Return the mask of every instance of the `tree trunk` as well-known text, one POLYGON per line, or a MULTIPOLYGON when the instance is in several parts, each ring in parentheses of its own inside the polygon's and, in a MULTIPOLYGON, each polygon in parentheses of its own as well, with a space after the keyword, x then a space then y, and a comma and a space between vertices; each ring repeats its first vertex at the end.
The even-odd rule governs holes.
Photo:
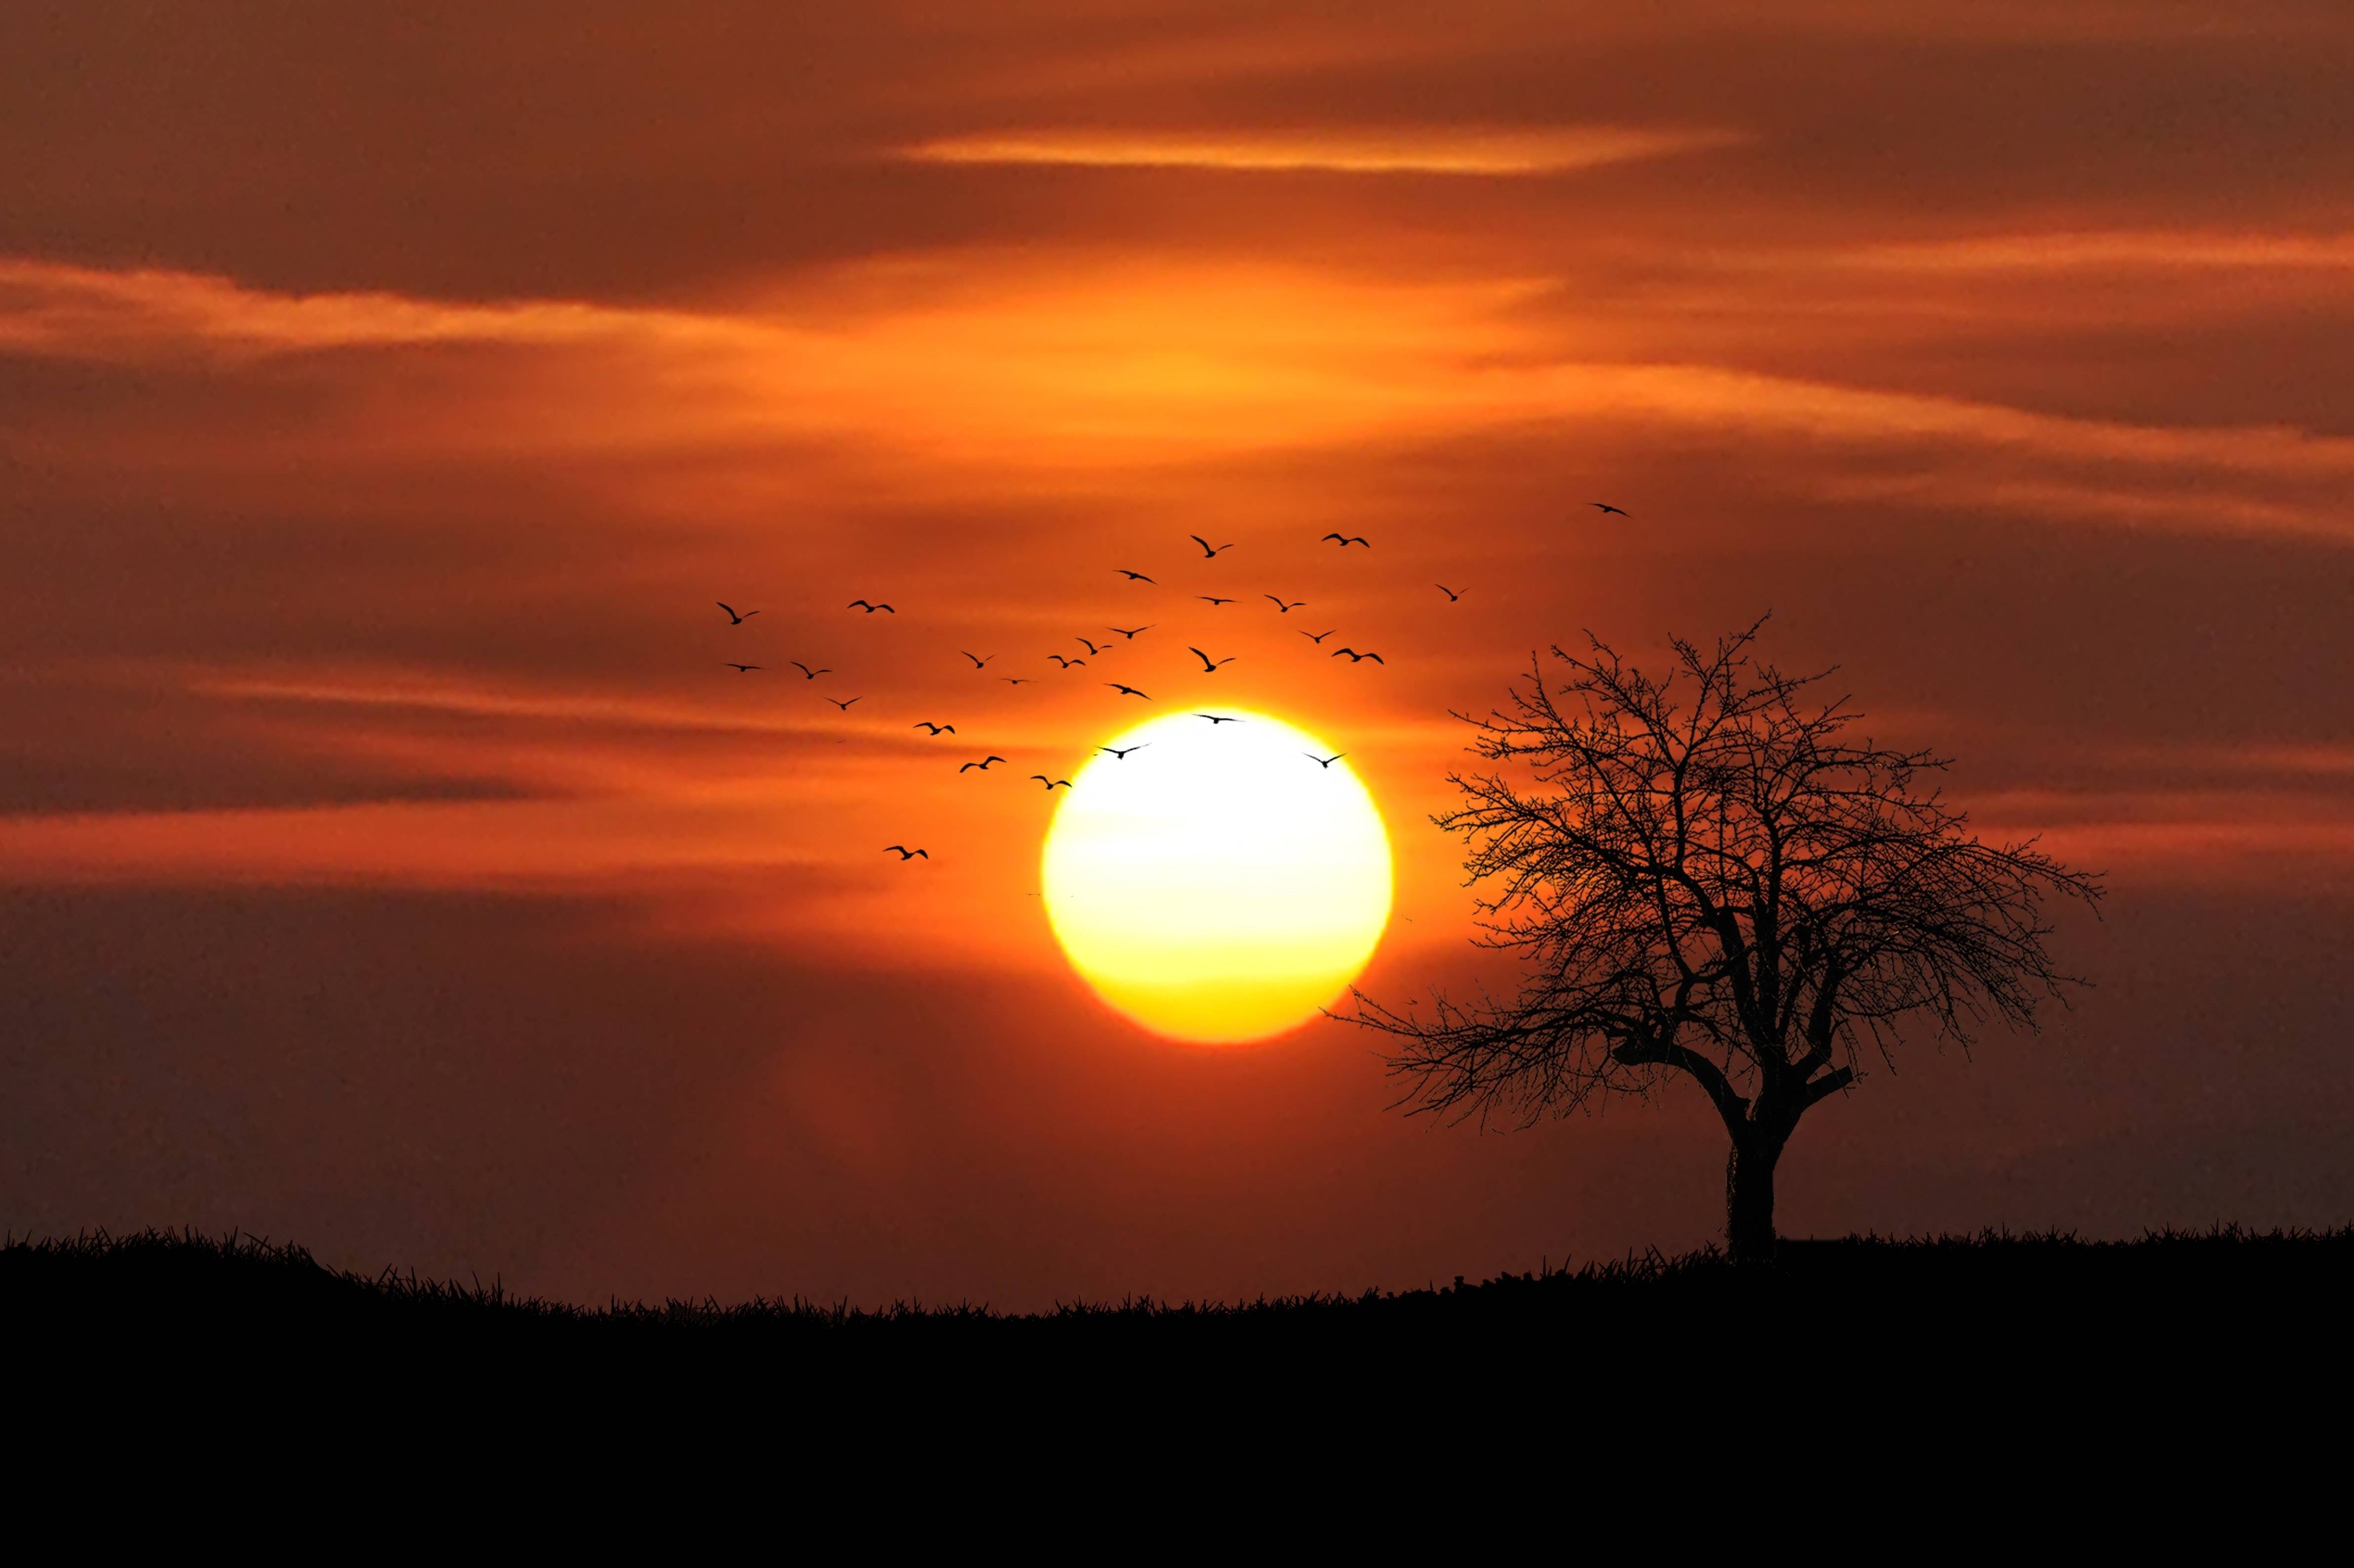
POLYGON ((1784 1140, 1771 1138, 1759 1129, 1735 1133, 1726 1171, 1727 1234, 1729 1253, 1735 1264, 1770 1263, 1776 1252, 1774 1175, 1784 1140))

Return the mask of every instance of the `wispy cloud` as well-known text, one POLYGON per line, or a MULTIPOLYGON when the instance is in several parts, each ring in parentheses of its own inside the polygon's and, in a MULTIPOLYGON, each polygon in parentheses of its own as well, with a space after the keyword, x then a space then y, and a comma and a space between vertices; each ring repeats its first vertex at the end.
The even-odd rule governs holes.
POLYGON ((1487 176, 1538 175, 1739 144, 1749 138, 1738 132, 1704 128, 1649 128, 1599 125, 1536 129, 1383 129, 1360 131, 1194 132, 1061 129, 987 132, 936 139, 906 149, 902 155, 913 161, 953 164, 1081 166, 1112 168, 1181 168, 1245 172, 1323 172, 1364 175, 1407 174, 1487 176))
POLYGON ((1845 269, 1930 272, 2032 271, 2122 269, 2264 270, 2354 270, 2354 234, 2315 235, 2200 231, 2125 230, 2007 234, 1946 241, 1866 246, 1825 254, 1823 262, 1845 269))
POLYGON ((367 347, 394 352, 462 341, 507 346, 507 376, 481 376, 471 405, 436 397, 399 412, 371 403, 368 418, 397 423, 411 450, 708 452, 791 440, 969 463, 1003 474, 1118 467, 1143 457, 1320 449, 1563 422, 1705 431, 1723 440, 1795 438, 1904 455, 1903 471, 1818 473, 1818 493, 1901 494, 1931 484, 1953 501, 2034 514, 2211 532, 2354 538, 2338 497, 2354 472, 2354 440, 2284 427, 2162 424, 2050 413, 1993 401, 1699 363, 1591 355, 1579 320, 1532 326, 1522 308, 1551 286, 1543 280, 1486 278, 1399 285, 1298 269, 1241 266, 1115 267, 1028 258, 1001 272, 976 256, 953 292, 923 270, 863 275, 857 308, 814 322, 790 301, 696 311, 548 302, 464 306, 371 292, 292 296, 186 274, 0 263, 0 346, 68 358, 229 357, 367 347))

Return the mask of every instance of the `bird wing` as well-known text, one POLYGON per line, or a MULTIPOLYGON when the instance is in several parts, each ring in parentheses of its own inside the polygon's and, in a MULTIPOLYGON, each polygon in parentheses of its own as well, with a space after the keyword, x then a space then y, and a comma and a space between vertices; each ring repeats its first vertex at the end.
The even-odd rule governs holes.
POLYGON ((981 766, 985 767, 993 762, 1002 762, 1006 759, 999 756, 992 755, 985 758, 981 766))
POLYGON ((923 858, 928 859, 928 851, 921 849, 917 849, 912 852, 913 855, 923 858))
POLYGON ((1331 532, 1323 536, 1323 540, 1339 541, 1345 545, 1346 539, 1336 532, 1331 532))
POLYGON ((1385 663, 1385 662, 1378 652, 1369 652, 1363 656, 1368 658, 1378 663, 1385 663))
POLYGON ((872 609, 868 602, 862 599, 854 600, 845 608, 862 608, 872 609))
POLYGON ((1051 787, 1051 783, 1044 775, 1035 774, 1029 777, 1051 787))
POLYGON ((1206 554, 1214 555, 1214 551, 1205 539, 1198 535, 1190 535, 1189 537, 1202 546, 1206 554))

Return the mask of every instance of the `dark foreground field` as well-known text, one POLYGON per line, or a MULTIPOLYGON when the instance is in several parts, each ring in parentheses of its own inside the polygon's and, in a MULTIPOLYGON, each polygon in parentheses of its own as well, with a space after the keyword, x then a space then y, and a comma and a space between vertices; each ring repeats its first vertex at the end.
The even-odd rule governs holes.
POLYGON ((801 1301, 620 1303, 591 1308, 517 1297, 490 1286, 351 1274, 322 1266, 299 1245, 166 1233, 10 1242, 0 1247, 0 1321, 16 1345, 156 1350, 192 1340, 260 1357, 376 1363, 414 1352, 525 1361, 693 1363, 716 1357, 740 1370, 788 1369, 803 1377, 878 1366, 1250 1362, 1296 1368, 1331 1359, 1454 1366, 1476 1380, 1543 1365, 1547 1376, 1606 1374, 1638 1362, 1747 1377, 1771 1367, 1797 1383, 1866 1361, 1890 1373, 1905 1365, 2061 1361, 2076 1368, 2113 1362, 2183 1374, 2302 1362, 2310 1371, 2340 1359, 2354 1288, 2354 1227, 2325 1233, 2158 1233, 2128 1242, 2090 1242, 2056 1234, 1786 1242, 1776 1265, 1737 1269, 1712 1253, 1600 1262, 1570 1270, 1392 1293, 1278 1298, 1232 1304, 1078 1303, 1029 1315, 968 1305, 868 1308, 801 1301))
MULTIPOLYGON (((333 1271, 296 1246, 160 1234, 0 1245, 0 1328, 14 1431, 44 1435, 36 1453, 69 1470, 170 1478, 209 1464, 239 1476, 412 1474, 419 1464, 466 1499, 533 1495, 522 1478, 620 1472, 618 1498, 659 1467, 725 1495, 768 1499, 787 1477, 803 1503, 883 1475, 984 1489, 1007 1520, 1044 1497, 1104 1497, 1158 1475, 1296 1508, 1325 1496, 1306 1477, 1371 1498, 1550 1498, 1563 1488, 1661 1487, 1693 1457, 1756 1449, 1783 1485, 1917 1489, 1925 1507, 2015 1510, 2091 1497, 2091 1478, 2132 1475, 2146 1492, 2172 1492, 2177 1476, 2310 1499, 2344 1446, 2354 1228, 2325 1233, 2161 1234, 2115 1244, 2050 1235, 1788 1242, 1777 1265, 1736 1270, 1713 1255, 1641 1259, 1430 1289, 1217 1305, 1080 1304, 1020 1316, 974 1307, 860 1308, 789 1301, 583 1307, 516 1298, 490 1287, 333 1271)), ((1747 1509, 1738 1488, 1709 1506, 1747 1509)))

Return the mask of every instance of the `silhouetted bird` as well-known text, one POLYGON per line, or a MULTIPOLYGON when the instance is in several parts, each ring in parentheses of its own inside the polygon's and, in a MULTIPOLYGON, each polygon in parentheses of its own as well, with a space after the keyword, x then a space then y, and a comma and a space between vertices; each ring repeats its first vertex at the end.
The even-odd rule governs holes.
POLYGON ((1056 662, 1061 668, 1066 670, 1074 665, 1085 665, 1087 662, 1082 658, 1069 658, 1057 654, 1048 654, 1050 660, 1056 662))
POLYGON ((1214 608, 1235 602, 1233 599, 1210 596, 1194 596, 1212 604, 1214 608))
POLYGON ((1450 602, 1458 601, 1462 595, 1455 590, 1450 589, 1445 584, 1435 584, 1440 590, 1447 595, 1450 602))
POLYGON ((1001 677, 999 678, 1008 683, 1018 685, 1023 683, 1034 683, 1034 681, 1028 678, 1001 677))
POLYGON ((1107 685, 1124 694, 1133 695, 1150 700, 1149 695, 1133 687, 1115 683, 1106 683, 1107 685))
POLYGON ((928 859, 928 852, 922 848, 909 849, 901 845, 884 846, 884 853, 898 853, 903 862, 917 857, 928 859))
POLYGON ((841 710, 846 713, 847 707, 863 699, 863 696, 844 700, 829 698, 823 699, 834 705, 841 710))
POLYGON ((1353 663, 1368 659, 1385 665, 1385 662, 1378 652, 1360 652, 1351 648, 1344 647, 1333 652, 1331 657, 1349 656, 1353 663))
POLYGON ((1225 663, 1235 662, 1234 655, 1221 660, 1213 661, 1204 652, 1197 648, 1190 648, 1204 663, 1206 673, 1214 673, 1216 669, 1225 663))
POLYGON ((1090 655, 1098 655, 1106 645, 1100 646, 1096 644, 1090 640, 1083 636, 1076 636, 1074 640, 1081 641, 1090 655))
POLYGON ((1122 760, 1134 750, 1144 748, 1151 743, 1139 743, 1138 745, 1124 748, 1116 748, 1104 746, 1097 749, 1112 754, 1116 759, 1122 760))
POLYGON ((1303 607, 1306 601, 1286 601, 1272 594, 1262 595, 1276 604, 1280 613, 1288 613, 1289 609, 1303 607))
POLYGON ((1240 719, 1225 715, 1217 715, 1203 713, 1196 713, 1193 716, 1204 717, 1214 726, 1223 723, 1242 722, 1240 719))
POLYGON ((960 773, 977 768, 985 771, 991 764, 1004 761, 1004 758, 991 755, 980 761, 967 763, 960 766, 958 771, 960 773))
POLYGON ((1324 758, 1317 757, 1313 754, 1302 754, 1318 762, 1321 768, 1328 768, 1331 764, 1344 758, 1347 754, 1336 754, 1330 758, 1324 758))
POLYGON ((1352 544, 1370 548, 1369 541, 1362 536, 1344 536, 1335 532, 1323 535, 1323 540, 1337 542, 1340 546, 1344 548, 1352 544))
POLYGON ((1106 629, 1119 634, 1129 641, 1141 632, 1152 629, 1152 624, 1132 630, 1111 627, 1106 629))
POLYGON ((896 614, 895 608, 886 603, 873 603, 861 599, 853 600, 846 608, 861 608, 867 615, 879 611, 896 614))
POLYGON ((1299 634, 1310 639, 1314 643, 1320 647, 1320 642, 1326 638, 1333 634, 1337 629, 1330 629, 1326 632, 1318 634, 1310 634, 1302 630, 1299 634))
POLYGON ((737 625, 759 613, 759 609, 739 612, 723 601, 715 601, 730 618, 731 625, 737 625))
POLYGON ((927 721, 921 721, 910 727, 925 728, 930 735, 936 736, 943 733, 956 734, 954 725, 943 725, 927 721))
POLYGON ((1066 788, 1070 787, 1070 781, 1066 779, 1057 779, 1050 780, 1043 774, 1029 776, 1044 785, 1048 792, 1057 787, 1066 788))
POLYGON ((1187 535, 1204 549, 1205 558, 1213 558, 1222 551, 1235 547, 1233 544, 1212 547, 1206 540, 1198 535, 1187 535))
POLYGON ((1118 574, 1135 581, 1140 581, 1147 583, 1155 583, 1156 579, 1136 571, 1120 568, 1116 570, 1118 574))
POLYGON ((968 652, 960 651, 963 656, 971 661, 977 670, 984 667, 987 662, 993 659, 996 655, 991 655, 985 659, 972 654, 968 652))
POLYGON ((726 666, 742 673, 748 673, 760 670, 764 667, 755 664, 728 662, 726 666))
POLYGON ((790 661, 794 666, 801 671, 807 679, 813 679, 823 673, 832 673, 830 668, 815 669, 814 670, 799 661, 790 661))
POLYGON ((1616 514, 1623 516, 1630 515, 1622 509, 1611 504, 1594 501, 1591 504, 1605 514, 1616 514))

